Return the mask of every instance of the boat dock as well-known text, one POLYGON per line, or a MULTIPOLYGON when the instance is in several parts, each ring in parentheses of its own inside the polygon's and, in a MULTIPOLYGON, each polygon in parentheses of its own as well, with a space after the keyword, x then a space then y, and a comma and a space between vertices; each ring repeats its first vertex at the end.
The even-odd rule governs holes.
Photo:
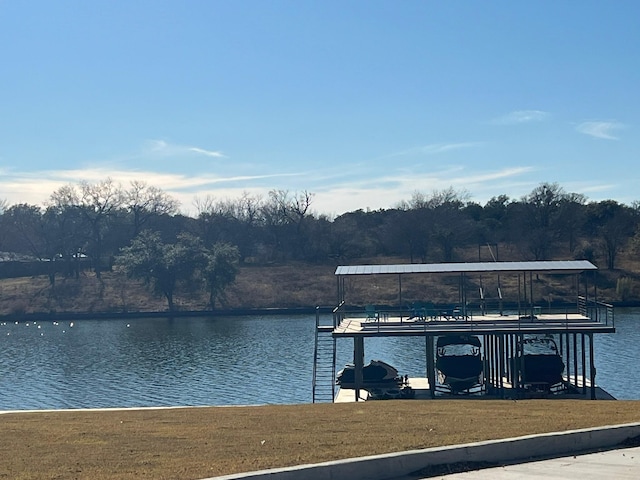
MULTIPOLYGON (((334 347, 333 382, 335 384, 335 342, 344 339, 353 341, 355 382, 352 388, 342 388, 331 393, 334 402, 366 400, 369 396, 364 377, 365 339, 373 337, 425 337, 425 377, 410 378, 406 383, 414 392, 413 398, 439 398, 452 395, 456 397, 527 398, 551 397, 600 399, 613 398, 596 385, 596 370, 594 356, 594 334, 615 333, 613 306, 597 301, 595 286, 593 296, 588 296, 590 275, 596 274, 596 267, 588 261, 556 261, 552 262, 484 262, 474 263, 341 266, 335 270, 338 281, 338 306, 333 310, 332 325, 318 325, 316 330, 316 352, 314 366, 314 402, 320 389, 319 375, 319 336, 329 336, 334 347), (482 374, 474 389, 466 388, 470 380, 455 379, 442 382, 441 356, 445 354, 434 344, 441 337, 473 338, 481 351, 476 353, 482 374), (400 305, 380 308, 371 305, 359 308, 347 307, 346 278, 392 274, 398 277, 400 305), (402 305, 402 277, 408 275, 459 275, 459 290, 457 302, 452 306, 443 307, 424 300, 402 305), (468 290, 475 287, 471 277, 491 274, 499 276, 513 275, 517 278, 516 308, 502 309, 502 297, 499 308, 489 309, 483 298, 472 299, 468 290), (576 277, 575 303, 558 308, 536 304, 534 290, 534 275, 572 275, 576 277), (545 344, 554 350, 551 356, 527 355, 524 349, 533 341, 528 338, 546 338, 545 344), (552 380, 548 380, 550 373, 536 367, 534 362, 551 361, 561 365, 552 380)), ((469 356, 457 358, 468 362, 469 356)))

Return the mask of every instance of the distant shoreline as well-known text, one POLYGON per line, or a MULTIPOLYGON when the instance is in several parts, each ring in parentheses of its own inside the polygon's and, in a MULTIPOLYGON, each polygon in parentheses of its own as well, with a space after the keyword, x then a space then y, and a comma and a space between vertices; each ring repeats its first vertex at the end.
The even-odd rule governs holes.
MULTIPOLYGON (((317 312, 324 315, 332 313, 334 306, 309 306, 305 307, 277 307, 255 308, 237 308, 208 310, 144 311, 116 312, 37 312, 0 315, 0 320, 5 321, 57 321, 62 319, 69 320, 108 320, 138 318, 173 318, 253 316, 290 315, 313 315, 317 312)), ((640 301, 627 301, 623 302, 611 302, 614 308, 635 307, 640 307, 640 301)), ((379 310, 397 310, 396 306, 380 305, 379 310)), ((552 308, 563 308, 570 305, 565 303, 551 304, 552 308)), ((517 308, 517 304, 505 304, 503 309, 507 310, 517 308)), ((355 311, 363 308, 362 306, 349 306, 346 310, 355 311)))

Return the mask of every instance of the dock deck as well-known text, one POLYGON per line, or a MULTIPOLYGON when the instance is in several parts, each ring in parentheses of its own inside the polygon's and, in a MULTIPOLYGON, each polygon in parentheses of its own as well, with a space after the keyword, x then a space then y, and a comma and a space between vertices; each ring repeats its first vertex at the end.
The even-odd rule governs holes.
POLYGON ((607 322, 596 321, 587 316, 576 313, 549 314, 542 313, 536 315, 532 318, 514 314, 481 314, 464 317, 450 317, 438 316, 428 319, 416 317, 401 316, 380 312, 379 318, 373 319, 354 316, 345 316, 333 331, 334 337, 375 336, 404 336, 437 335, 463 333, 474 333, 478 334, 489 333, 534 333, 574 332, 611 333, 615 332, 615 327, 607 322))
MULTIPOLYGON (((504 394, 486 394, 488 393, 465 395, 456 395, 439 392, 432 397, 428 379, 423 377, 409 377, 407 384, 414 390, 415 395, 411 400, 456 399, 524 399, 528 398, 561 399, 577 399, 584 400, 591 399, 590 393, 591 387, 590 381, 582 376, 578 376, 577 382, 572 377, 571 381, 564 379, 572 387, 573 393, 568 390, 557 394, 549 393, 541 393, 537 392, 529 394, 515 391, 506 378, 502 380, 505 387, 504 394), (581 393, 580 390, 584 384, 587 388, 586 393, 581 393)), ((355 390, 347 388, 339 388, 336 393, 334 403, 352 403, 356 401, 355 390)), ((613 396, 600 387, 595 384, 595 400, 616 400, 613 396)), ((368 394, 367 390, 361 389, 359 393, 358 401, 368 401, 368 394)))

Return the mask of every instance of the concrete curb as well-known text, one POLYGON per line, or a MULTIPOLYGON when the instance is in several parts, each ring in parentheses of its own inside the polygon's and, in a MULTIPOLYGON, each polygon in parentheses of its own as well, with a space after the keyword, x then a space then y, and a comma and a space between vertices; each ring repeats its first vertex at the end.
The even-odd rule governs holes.
POLYGON ((329 480, 333 479, 368 480, 381 480, 397 478, 416 472, 431 466, 470 462, 511 463, 544 457, 560 457, 593 450, 615 447, 628 439, 640 436, 640 423, 627 424, 526 436, 497 440, 371 456, 292 467, 259 471, 209 478, 205 480, 265 479, 276 480, 329 480))

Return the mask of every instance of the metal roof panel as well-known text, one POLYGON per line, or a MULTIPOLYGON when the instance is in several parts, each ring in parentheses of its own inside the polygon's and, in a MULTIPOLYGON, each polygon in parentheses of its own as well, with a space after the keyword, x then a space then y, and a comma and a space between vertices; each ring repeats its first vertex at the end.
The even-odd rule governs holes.
POLYGON ((421 264, 398 264, 338 266, 334 275, 355 275, 388 274, 433 273, 458 273, 523 272, 548 273, 562 274, 577 273, 588 270, 597 270, 597 267, 587 260, 572 260, 568 261, 536 261, 514 262, 476 262, 421 264))

